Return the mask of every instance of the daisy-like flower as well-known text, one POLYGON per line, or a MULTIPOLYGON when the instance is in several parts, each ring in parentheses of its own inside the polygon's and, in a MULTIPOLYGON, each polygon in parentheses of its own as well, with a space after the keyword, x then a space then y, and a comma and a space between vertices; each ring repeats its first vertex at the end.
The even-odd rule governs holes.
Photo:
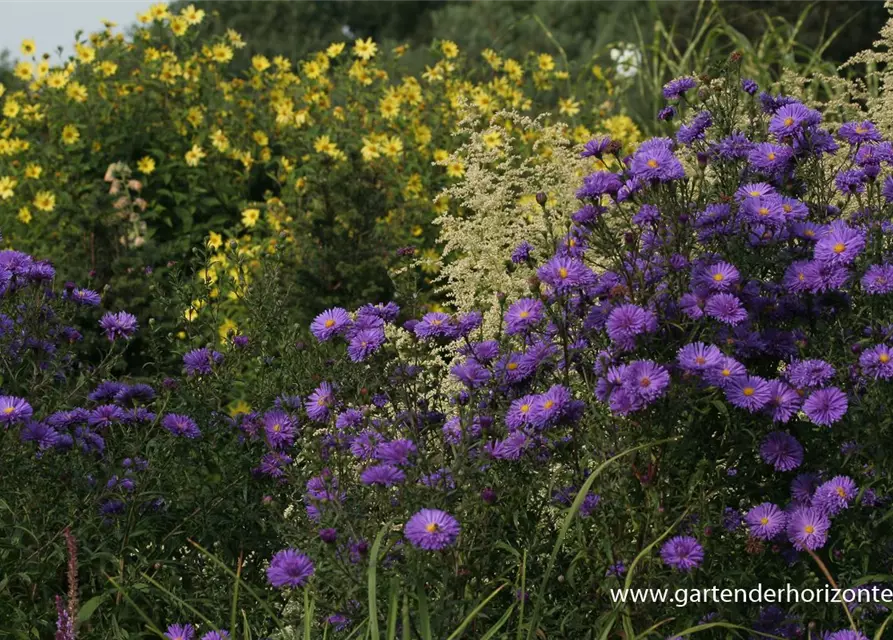
POLYGON ((633 304, 623 304, 616 307, 609 313, 606 323, 606 331, 611 340, 625 347, 637 336, 647 332, 654 332, 657 328, 657 319, 653 312, 633 304))
POLYGON ((735 194, 735 198, 739 201, 745 201, 750 198, 763 198, 777 194, 775 188, 763 181, 758 183, 747 183, 738 188, 735 194))
POLYGON ((723 355, 716 345, 708 345, 701 342, 696 342, 687 345, 680 349, 677 356, 677 359, 681 367, 687 371, 701 373, 716 368, 721 362, 723 355))
POLYGON ((580 154, 580 158, 592 157, 601 158, 604 154, 609 152, 613 146, 612 139, 606 136, 604 137, 595 138, 585 143, 583 150, 580 154))
POLYGON ((361 330, 352 336, 348 345, 348 354, 352 362, 361 362, 377 351, 385 343, 386 339, 383 329, 378 327, 361 330))
POLYGON ((785 382, 780 380, 771 380, 769 392, 770 398, 767 408, 772 412, 773 420, 777 422, 787 423, 794 414, 798 411, 801 404, 801 398, 797 391, 785 382))
POLYGON ((386 487, 390 487, 405 481, 406 475, 402 470, 397 467, 390 464, 382 464, 369 467, 362 472, 360 478, 364 485, 376 485, 386 487))
POLYGON ((766 142, 757 144, 748 155, 748 163, 758 171, 767 174, 773 174, 781 172, 787 169, 793 158, 793 150, 789 147, 766 142))
POLYGON ((710 296, 707 300, 704 307, 704 312, 709 316, 722 323, 734 326, 742 322, 747 319, 747 313, 738 297, 729 293, 719 293, 710 296))
POLYGON ((193 419, 187 416, 179 414, 168 414, 163 418, 161 423, 162 427, 175 435, 182 436, 190 439, 194 439, 200 437, 201 433, 199 428, 193 419))
POLYGON ((736 286, 740 278, 740 274, 736 267, 726 262, 718 262, 704 269, 699 275, 699 281, 705 286, 712 291, 721 292, 727 291, 736 286))
POLYGON ((650 403, 665 394, 670 382, 670 377, 668 371, 660 365, 650 360, 641 360, 630 363, 625 369, 622 376, 622 384, 625 391, 640 398, 646 403, 650 403))
POLYGON ((817 359, 808 359, 806 360, 796 360, 789 365, 785 371, 785 375, 789 382, 795 387, 800 389, 816 387, 820 386, 834 377, 835 373, 835 369, 825 361, 817 359))
POLYGON ((883 264, 881 265, 873 265, 868 268, 861 279, 861 285, 865 292, 872 295, 878 295, 882 294, 893 293, 893 264, 883 264))
POLYGON ((183 356, 183 360, 185 371, 188 376, 204 375, 210 375, 213 370, 213 366, 219 364, 223 361, 224 356, 220 353, 207 348, 199 348, 191 351, 183 356))
POLYGON ((0 397, 0 423, 8 428, 11 424, 23 421, 29 419, 33 414, 33 409, 27 401, 18 397, 6 395, 0 397))
POLYGON ((325 342, 347 330, 351 323, 351 317, 345 309, 338 307, 327 310, 318 315, 311 324, 311 331, 318 341, 325 342))
POLYGON ((195 636, 195 630, 192 624, 187 624, 183 625, 179 624, 173 624, 168 627, 167 631, 163 636, 169 640, 194 640, 195 636))
POLYGON ((100 296, 97 292, 87 289, 75 288, 68 294, 68 298, 74 302, 87 306, 98 306, 102 300, 100 296))
POLYGON ((822 119, 821 114, 817 111, 806 107, 798 101, 781 107, 775 113, 770 121, 769 132, 775 136, 778 141, 802 133, 805 129, 818 125, 822 119))
POLYGON ((102 317, 99 323, 109 341, 114 341, 118 339, 130 339, 138 329, 138 323, 135 316, 125 311, 115 313, 109 312, 102 317))
POLYGON ((840 630, 832 633, 827 636, 827 640, 869 640, 867 636, 857 631, 848 629, 844 630, 840 630))
POLYGON ((309 417, 316 422, 326 422, 335 403, 334 390, 331 384, 323 381, 305 401, 305 409, 309 417))
POLYGON ((277 552, 273 557, 266 573, 269 583, 276 588, 295 587, 302 587, 314 573, 315 568, 313 563, 308 556, 296 549, 291 548, 277 552))
POLYGON ((633 156, 630 166, 630 172, 633 177, 648 182, 667 182, 685 177, 685 171, 681 163, 671 150, 672 141, 665 138, 655 138, 642 144, 633 156))
POLYGON ((806 400, 803 405, 803 411, 814 424, 828 426, 840 420, 846 413, 848 409, 848 400, 846 394, 836 387, 830 387, 814 391, 806 400))
POLYGON ((528 298, 523 298, 512 304, 505 313, 506 333, 510 335, 525 333, 535 327, 543 320, 544 314, 543 303, 539 300, 528 298))
POLYGON ((850 227, 841 221, 834 221, 829 227, 826 233, 815 245, 814 254, 815 260, 836 265, 843 264, 850 264, 860 252, 864 249, 866 241, 864 232, 850 227))
POLYGON ((883 379, 885 380, 893 378, 893 349, 883 344, 879 344, 872 348, 865 351, 860 355, 859 364, 864 374, 875 379, 883 379))
POLYGON ((722 356, 719 360, 715 368, 709 369, 706 373, 707 381, 716 386, 724 388, 733 381, 746 376, 747 372, 745 367, 735 359, 729 356, 722 356))
POLYGON ((415 326, 413 330, 416 335, 420 338, 425 339, 437 337, 452 337, 455 333, 455 325, 450 315, 440 312, 431 312, 424 315, 420 321, 415 326))
POLYGON ((273 410, 265 413, 263 418, 264 430, 268 441, 272 448, 279 449, 293 444, 295 436, 294 429, 294 423, 291 417, 286 412, 279 410, 273 410))
POLYGON ((813 506, 832 516, 849 507, 851 501, 855 499, 858 492, 857 484, 850 478, 842 475, 835 477, 819 486, 816 490, 812 502, 813 506))
POLYGON ((801 506, 812 506, 812 500, 816 489, 820 483, 820 478, 818 474, 812 473, 803 473, 796 476, 791 483, 791 495, 794 502, 801 506))
POLYGON ((880 142, 883 138, 873 123, 867 120, 859 122, 847 122, 840 126, 837 133, 838 137, 853 145, 868 142, 880 142))
POLYGON ((771 432, 763 441, 760 446, 760 456, 767 464, 771 464, 778 471, 789 471, 799 467, 803 460, 804 454, 802 446, 796 438, 784 432, 771 432))
POLYGON ((412 516, 404 526, 404 535, 414 547, 429 551, 438 551, 454 545, 460 532, 459 522, 451 515, 441 510, 425 508, 421 510, 412 516))
POLYGON ((786 528, 787 521, 787 515, 774 504, 766 502, 751 509, 745 516, 745 521, 749 529, 750 534, 756 538, 764 540, 770 540, 786 528))
POLYGON ((537 274, 541 281, 552 287, 556 293, 562 294, 590 284, 594 281, 594 273, 580 260, 575 258, 563 256, 554 256, 545 264, 538 269, 537 274))
POLYGON ((735 406, 753 413, 764 407, 770 400, 770 387, 766 380, 758 376, 746 375, 732 379, 724 386, 726 398, 735 406))
POLYGON ((698 542, 695 538, 688 536, 676 536, 667 541, 662 547, 660 553, 662 559, 665 564, 683 572, 689 572, 700 565, 703 561, 704 557, 703 547, 698 542))
POLYGON ((831 522, 827 516, 819 509, 811 507, 798 507, 791 512, 786 530, 789 539, 795 548, 799 550, 809 550, 813 551, 822 547, 826 544, 831 522))
POLYGON ((605 171, 600 171, 589 175, 584 178, 582 187, 577 190, 576 197, 580 199, 590 198, 597 199, 604 195, 616 195, 622 186, 621 180, 613 173, 605 171))
POLYGON ((665 99, 670 100, 674 100, 680 98, 683 94, 697 86, 696 80, 692 77, 685 76, 672 80, 664 85, 662 93, 665 99))

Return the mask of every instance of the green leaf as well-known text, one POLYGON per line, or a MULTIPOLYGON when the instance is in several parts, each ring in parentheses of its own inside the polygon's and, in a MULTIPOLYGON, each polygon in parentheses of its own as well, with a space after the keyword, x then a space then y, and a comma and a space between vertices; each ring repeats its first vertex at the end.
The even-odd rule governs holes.
POLYGON ((104 595, 98 595, 85 602, 80 608, 78 614, 78 622, 81 623, 88 621, 92 615, 101 604, 105 597, 104 595))

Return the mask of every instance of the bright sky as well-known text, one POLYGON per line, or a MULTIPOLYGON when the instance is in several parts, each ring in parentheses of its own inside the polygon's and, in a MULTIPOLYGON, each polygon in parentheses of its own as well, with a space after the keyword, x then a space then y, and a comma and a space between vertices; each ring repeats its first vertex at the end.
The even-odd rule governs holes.
POLYGON ((108 19, 118 24, 116 31, 123 30, 136 20, 136 15, 146 10, 153 2, 141 0, 0 0, 0 51, 8 48, 13 59, 20 57, 19 45, 22 39, 31 38, 36 41, 38 53, 50 52, 55 60, 55 47, 62 45, 66 55, 73 53, 72 44, 75 32, 80 29, 87 33, 102 29, 101 20, 108 19))

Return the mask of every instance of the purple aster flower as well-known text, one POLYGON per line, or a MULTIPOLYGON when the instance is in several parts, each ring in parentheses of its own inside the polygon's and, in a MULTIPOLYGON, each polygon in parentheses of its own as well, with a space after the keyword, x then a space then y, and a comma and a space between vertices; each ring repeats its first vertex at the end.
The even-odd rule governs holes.
POLYGON ((316 338, 320 342, 328 341, 335 336, 341 334, 347 330, 351 323, 351 319, 348 313, 344 308, 336 307, 322 312, 315 318, 311 324, 311 331, 316 338))
POLYGON ((755 95, 759 89, 758 84, 753 80, 749 78, 742 78, 741 83, 741 87, 744 92, 750 95, 755 95))
POLYGON ((405 473, 397 467, 389 464, 382 464, 369 467, 362 472, 360 478, 364 485, 376 485, 386 487, 390 487, 405 481, 406 477, 405 473))
POLYGON ((493 458, 499 460, 518 460, 527 446, 529 441, 527 436, 522 431, 518 431, 509 434, 506 438, 490 443, 486 446, 487 453, 493 458))
POLYGON ((806 107, 802 103, 795 102, 780 107, 770 119, 769 132, 774 135, 779 142, 787 137, 791 137, 819 124, 822 118, 821 114, 817 111, 806 107))
POLYGON ((499 356, 500 350, 499 343, 494 340, 488 340, 486 341, 473 343, 470 345, 464 345, 459 349, 459 353, 463 355, 470 355, 476 361, 482 364, 486 364, 492 362, 495 358, 499 356))
POLYGON ((34 442, 40 450, 45 450, 57 445, 60 439, 60 434, 50 426, 43 422, 28 421, 22 428, 19 439, 23 442, 34 442))
POLYGON ((826 640, 869 640, 867 636, 857 631, 847 630, 840 630, 829 634, 826 640))
POLYGON ((633 177, 649 182, 665 182, 685 178, 685 172, 681 163, 671 150, 672 141, 664 138, 654 138, 642 144, 633 156, 630 165, 630 171, 633 177))
POLYGON ((190 376, 203 375, 208 375, 212 373, 214 364, 220 364, 223 360, 223 354, 207 348, 199 348, 191 351, 183 356, 183 360, 186 373, 190 376))
POLYGON ((632 304, 623 304, 616 307, 609 313, 606 323, 606 330, 609 337, 624 348, 631 348, 635 337, 644 333, 657 331, 657 319, 653 312, 632 304))
POLYGON ((893 378, 893 349, 883 344, 879 344, 870 349, 865 351, 860 355, 859 362, 861 368, 864 374, 875 379, 889 379, 893 378))
POLYGON ((349 342, 347 351, 352 362, 361 362, 377 351, 384 344, 386 339, 384 331, 380 328, 372 328, 358 331, 357 333, 353 334, 349 342))
POLYGON ((295 437, 294 428, 294 424, 290 416, 286 412, 279 410, 273 410, 264 414, 263 420, 265 433, 268 441, 273 448, 280 449, 292 445, 295 437))
POLYGON ((106 337, 111 341, 121 338, 126 340, 131 338, 138 328, 138 323, 135 316, 125 311, 114 313, 106 313, 99 322, 100 326, 105 332, 106 337))
POLYGON ((724 387, 726 398, 735 406, 753 413, 764 407, 770 400, 770 385, 762 378, 758 376, 745 375, 731 379, 724 387))
POLYGON ((583 150, 580 154, 580 158, 593 157, 600 158, 612 148, 612 141, 610 137, 605 136, 592 139, 585 144, 583 150))
POLYGON ((594 274, 583 262, 575 258, 560 256, 554 256, 545 264, 538 269, 537 274, 541 281, 552 287, 556 293, 561 294, 591 284, 594 279, 594 274))
POLYGON ((661 216, 659 209, 656 206, 648 204, 643 204, 632 218, 632 222, 640 226, 643 226, 655 224, 660 220, 661 216))
POLYGON ((86 306, 98 306, 101 301, 100 295, 95 291, 89 289, 75 288, 66 296, 72 301, 86 306))
POLYGON ((804 454, 802 445, 790 434, 783 432, 776 431, 767 435, 760 446, 760 455, 764 462, 772 465, 776 471, 789 471, 799 467, 803 460, 804 454))
POLYGON ((697 86, 696 80, 692 77, 686 77, 675 78, 663 86, 663 95, 665 99, 672 100, 680 98, 683 94, 697 86))
POLYGON ((547 392, 535 397, 532 408, 530 412, 530 423, 540 429, 550 426, 559 420, 571 402, 572 398, 570 391, 560 385, 553 385, 547 392))
POLYGON ((505 419, 507 428, 511 432, 519 430, 526 425, 531 424, 532 412, 534 405, 538 398, 533 395, 527 395, 513 401, 506 413, 505 419))
POLYGON ((803 411, 814 424, 828 426, 838 421, 846 414, 848 407, 848 400, 846 394, 836 387, 830 387, 814 391, 806 400, 803 405, 803 411))
POLYGON ((741 186, 735 193, 735 198, 739 201, 743 202, 750 198, 765 198, 777 195, 775 188, 763 181, 758 183, 748 183, 741 186))
POLYGON ((841 125, 837 132, 838 137, 853 145, 868 142, 879 142, 883 139, 872 122, 866 120, 861 122, 848 122, 841 125))
POLYGON ((663 122, 672 120, 675 116, 677 112, 675 108, 671 105, 660 109, 657 115, 657 119, 663 122))
POLYGON ((776 422, 787 423, 794 414, 798 411, 801 404, 801 398, 797 391, 785 382, 780 380, 771 380, 769 383, 769 390, 770 398, 767 408, 772 412, 773 420, 776 422))
POLYGON ((449 514, 441 510, 425 508, 419 511, 408 520, 404 527, 404 534, 411 544, 417 548, 430 551, 439 551, 455 544, 460 532, 459 522, 449 514))
POLYGON ((785 371, 785 375, 789 382, 795 387, 800 389, 807 388, 818 387, 834 377, 835 373, 835 369, 828 363, 822 360, 816 359, 809 359, 805 360, 796 360, 789 365, 785 371))
POLYGON ((849 507, 850 502, 855 499, 858 492, 857 484, 850 478, 846 476, 838 476, 820 485, 816 490, 813 499, 812 506, 822 510, 830 517, 849 507))
POLYGON ((745 521, 749 529, 750 535, 756 538, 764 540, 770 540, 786 528, 787 520, 787 515, 774 504, 767 502, 759 505, 751 509, 745 516, 745 521))
POLYGON ((735 160, 746 159, 753 148, 754 144, 741 131, 735 131, 731 135, 724 138, 716 145, 715 151, 722 160, 735 160))
POLYGON ((780 198, 782 210, 787 221, 805 219, 809 214, 808 207, 802 202, 794 198, 784 196, 780 198))
POLYGON ((439 337, 443 337, 452 338, 455 332, 455 327, 452 318, 448 314, 440 312, 429 312, 416 324, 413 330, 418 337, 424 339, 439 337))
POLYGON ((334 388, 327 382, 322 382, 307 399, 305 402, 305 409, 309 417, 316 422, 326 422, 329 417, 331 408, 335 405, 334 388))
POLYGON ((682 347, 677 354, 677 359, 681 367, 687 371, 701 373, 715 368, 719 365, 723 355, 716 345, 708 345, 701 342, 695 342, 682 347))
POLYGON ((356 314, 358 319, 366 317, 372 317, 379 318, 387 323, 391 323, 395 321, 400 312, 400 308, 395 302, 390 302, 386 304, 366 304, 359 308, 356 314))
POLYGON ((861 279, 861 284, 866 293, 873 295, 885 294, 893 292, 893 264, 885 264, 881 265, 873 265, 868 268, 861 279))
POLYGON ((141 383, 132 385, 127 385, 114 395, 114 402, 121 406, 131 407, 140 402, 149 402, 155 398, 155 390, 149 385, 141 383))
POLYGON ((725 324, 732 325, 737 325, 747 319, 747 313, 738 297, 729 293, 719 293, 710 296, 705 303, 704 310, 707 315, 725 324))
POLYGON ((231 637, 228 631, 224 630, 220 630, 218 631, 211 631, 207 633, 202 636, 201 640, 230 640, 231 637))
POLYGON ((742 202, 741 211, 744 217, 754 224, 763 225, 778 226, 784 223, 785 219, 785 215, 781 198, 775 194, 763 197, 752 197, 748 198, 742 202))
POLYGON ((102 405, 90 411, 87 417, 87 421, 90 426, 99 427, 107 427, 112 424, 125 420, 126 416, 125 412, 119 407, 115 405, 102 405))
POLYGON ((882 190, 882 194, 887 202, 889 203, 893 202, 893 176, 887 176, 883 183, 882 190))
POLYGON ((809 550, 813 551, 824 546, 827 541, 827 537, 830 526, 830 522, 828 518, 821 510, 810 507, 798 507, 792 511, 789 517, 787 528, 787 534, 790 541, 797 550, 809 550))
POLYGON ((747 374, 745 367, 740 362, 729 356, 722 356, 715 367, 706 372, 706 379, 712 384, 721 388, 725 388, 734 380, 745 377, 747 374))
POLYGON ((693 320, 697 320, 702 318, 704 314, 703 309, 706 300, 693 293, 685 294, 680 298, 679 305, 680 309, 685 315, 693 320))
POLYGON ((634 395, 642 399, 643 403, 650 403, 665 394, 669 385, 670 379, 668 371, 660 365, 650 360, 640 360, 630 363, 624 370, 622 376, 622 385, 627 394, 634 395))
POLYGON ((820 481, 820 477, 814 473, 803 473, 796 476, 791 483, 791 496, 795 503, 802 506, 812 506, 812 499, 816 489, 819 485, 820 481))
POLYGON ((793 158, 793 152, 790 147, 778 145, 772 143, 764 142, 755 145, 748 155, 748 163, 755 169, 761 172, 770 174, 779 173, 787 169, 793 158))
POLYGON ((453 366, 451 370, 452 375, 469 388, 477 388, 487 383, 491 375, 489 370, 473 359, 469 359, 453 366))
POLYGON ((584 199, 588 198, 597 199, 604 195, 616 195, 622 186, 622 183, 615 173, 604 171, 601 171, 590 174, 584 178, 582 187, 580 187, 576 193, 576 197, 580 199, 584 199))
POLYGON ((688 536, 676 536, 667 541, 662 547, 660 553, 662 559, 665 564, 683 572, 688 572, 699 566, 703 562, 704 552, 702 547, 695 538, 688 536))
POLYGON ((530 243, 525 240, 513 249, 511 256, 512 263, 519 264, 526 262, 531 258, 531 254, 534 248, 530 243))
POLYGON ((179 414, 168 414, 162 419, 161 423, 162 427, 166 429, 174 435, 182 436, 190 439, 194 439, 200 437, 201 433, 195 421, 187 416, 179 414))
POLYGON ((864 193, 866 189, 866 183, 868 180, 868 175, 864 169, 851 169, 840 171, 835 178, 835 185, 838 191, 845 195, 850 195, 858 193, 864 193))
POLYGON ((178 624, 173 624, 168 627, 167 632, 163 635, 169 640, 194 640, 195 632, 193 625, 189 624, 182 625, 178 624))
POLYGON ((33 414, 33 409, 27 401, 18 397, 5 395, 0 397, 0 423, 8 428, 11 424, 29 419, 33 414))
POLYGON ((405 465, 409 464, 411 458, 417 451, 416 445, 409 439, 398 439, 392 441, 379 444, 376 448, 374 454, 375 458, 384 463, 394 465, 405 465))
POLYGON ((528 298, 523 298, 512 304, 505 313, 506 333, 510 335, 528 332, 536 326, 543 320, 544 314, 543 303, 539 300, 528 298))
POLYGON ((706 268, 699 273, 699 281, 712 291, 717 292, 724 292, 736 286, 739 280, 740 276, 739 272, 736 267, 726 262, 718 262, 706 268))
POLYGON ((864 249, 866 240, 864 232, 851 228, 841 221, 835 221, 829 226, 828 230, 815 246, 814 256, 817 261, 833 264, 850 264, 860 252, 864 249))
POLYGON ((301 587, 308 581, 315 571, 314 565, 308 556, 302 553, 297 549, 292 548, 278 551, 273 557, 267 571, 267 578, 271 585, 277 588, 292 587, 301 587))
POLYGON ((681 125, 678 130, 676 139, 681 144, 688 146, 698 140, 704 140, 706 131, 713 123, 712 116, 709 111, 704 110, 697 114, 688 125, 681 125))

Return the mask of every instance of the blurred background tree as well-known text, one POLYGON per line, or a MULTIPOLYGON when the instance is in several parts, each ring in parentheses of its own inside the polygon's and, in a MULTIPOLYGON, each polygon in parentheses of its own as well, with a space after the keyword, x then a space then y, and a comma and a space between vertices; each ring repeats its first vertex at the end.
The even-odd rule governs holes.
MULTIPOLYGON (((370 37, 380 42, 427 47, 434 38, 453 40, 473 54, 489 47, 508 55, 523 56, 525 52, 562 46, 570 61, 586 61, 609 43, 638 41, 637 26, 661 21, 665 25, 674 24, 679 46, 689 40, 697 28, 697 0, 674 2, 666 1, 630 2, 618 1, 584 2, 542 0, 494 2, 399 1, 315 0, 304 2, 256 2, 248 0, 225 2, 178 0, 175 7, 193 4, 206 10, 212 18, 201 26, 212 33, 232 28, 243 34, 249 46, 240 53, 245 66, 254 54, 300 56, 326 47, 333 39, 370 37)), ((830 32, 846 23, 847 38, 837 38, 825 52, 826 59, 839 64, 860 50, 869 48, 886 18, 883 0, 856 0, 838 3, 820 3, 728 0, 720 3, 723 17, 743 38, 756 39, 765 31, 767 14, 798 26, 798 42, 805 47, 818 48, 830 32)))

